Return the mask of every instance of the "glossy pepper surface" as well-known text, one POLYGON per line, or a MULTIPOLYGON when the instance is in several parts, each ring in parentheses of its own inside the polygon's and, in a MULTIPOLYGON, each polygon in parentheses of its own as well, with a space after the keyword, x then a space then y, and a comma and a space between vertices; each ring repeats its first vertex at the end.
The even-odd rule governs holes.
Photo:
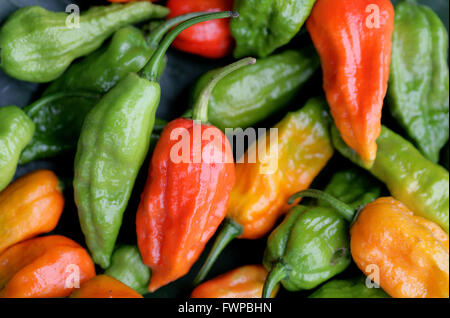
MULTIPOLYGON (((246 128, 253 125, 289 105, 300 89, 312 76, 319 67, 319 58, 312 48, 306 48, 298 51, 290 50, 263 59, 259 59, 255 65, 248 66, 230 74, 221 80, 214 89, 210 99, 208 112, 210 122, 222 130, 229 128, 246 128)), ((203 75, 196 84, 192 94, 195 99, 211 78, 216 74, 218 70, 213 70, 203 75)))
POLYGON ((21 109, 15 106, 8 106, 0 108, 0 191, 4 189, 9 183, 15 174, 20 155, 25 147, 32 138, 35 128, 34 124, 21 109))
POLYGON ((210 83, 205 89, 194 108, 193 119, 181 118, 171 121, 164 129, 154 151, 149 170, 149 175, 136 216, 136 223, 138 246, 145 264, 151 268, 152 272, 149 288, 151 292, 186 274, 202 252, 207 242, 215 232, 225 216, 230 193, 235 181, 234 159, 229 141, 219 129, 206 123, 209 97, 214 85, 224 76, 239 68, 255 61, 250 58, 235 63, 223 69, 210 83))
MULTIPOLYGON (((291 291, 308 290, 316 287, 323 282, 345 270, 351 262, 350 249, 350 239, 348 234, 349 224, 353 217, 353 210, 347 213, 339 213, 327 202, 319 202, 319 206, 298 206, 292 209, 284 220, 270 235, 268 239, 263 261, 265 268, 270 271, 264 287, 263 297, 268 297, 276 284, 280 281, 284 287, 291 291)), ((380 193, 380 187, 365 179, 367 177, 352 170, 340 172, 334 175, 326 189, 329 192, 335 192, 338 185, 345 191, 340 191, 339 196, 353 207, 362 206, 376 199, 380 193)), ((302 191, 290 198, 290 203, 299 198, 301 193, 309 193, 310 190, 302 191)), ((329 195, 326 191, 324 196, 329 195)))
MULTIPOLYGON (((416 214, 432 221, 436 223, 440 226, 448 233, 449 227, 449 174, 444 168, 428 160, 409 142, 383 125, 380 136, 377 140, 378 148, 377 157, 373 165, 369 170, 372 174, 385 183, 393 197, 400 201, 416 214)), ((364 167, 362 160, 356 153, 346 146, 335 127, 332 127, 332 134, 333 144, 338 151, 353 162, 364 167)))
MULTIPOLYGON (((209 58, 222 58, 232 52, 234 42, 231 35, 229 19, 221 19, 223 20, 208 21, 189 28, 182 32, 173 43, 172 45, 179 50, 209 58)), ((170 11, 168 18, 174 17, 191 12, 209 12, 233 10, 233 0, 169 0, 166 5, 170 11)))
POLYGON ((282 1, 276 0, 235 0, 234 10, 241 14, 239 18, 231 22, 231 32, 236 41, 236 47, 234 53, 235 57, 239 57, 251 55, 255 55, 259 57, 265 57, 269 55, 276 49, 288 43, 297 33, 309 15, 316 0, 286 0, 282 1))
POLYGON ((0 30, 1 68, 9 75, 17 79, 34 82, 49 82, 59 77, 67 68, 74 59, 88 54, 96 50, 112 34, 123 26, 147 20, 153 18, 162 18, 169 13, 167 8, 146 2, 136 2, 127 4, 113 4, 101 7, 93 7, 79 16, 79 27, 66 27, 67 14, 63 12, 52 12, 38 6, 30 6, 21 8, 11 15, 0 30))
POLYGON ((84 122, 79 141, 75 161, 74 191, 81 227, 94 261, 103 268, 109 267, 110 259, 122 221, 123 214, 128 202, 138 172, 147 154, 154 123, 156 109, 159 103, 160 95, 160 87, 157 81, 161 71, 161 64, 164 60, 164 55, 171 42, 182 30, 196 23, 210 19, 230 16, 230 13, 212 13, 186 21, 171 31, 139 75, 130 73, 108 92, 90 112, 84 122))
POLYGON ((81 285, 81 287, 73 292, 70 296, 72 298, 143 298, 140 294, 133 289, 124 284, 120 281, 110 276, 106 275, 97 275, 81 285))
POLYGON ((449 79, 448 56, 448 32, 441 20, 429 7, 420 5, 412 0, 404 0, 399 3, 396 8, 389 90, 390 101, 389 106, 393 115, 400 123, 419 150, 431 161, 438 162, 440 150, 448 140, 449 132, 449 79))
MULTIPOLYGON (((260 265, 248 265, 237 268, 208 281, 203 283, 195 288, 191 294, 191 298, 261 298, 263 286, 268 273, 264 267, 260 265)), ((272 295, 274 298, 278 290, 279 289, 275 289, 272 295)))
POLYGON ((373 287, 366 287, 366 278, 364 277, 355 278, 346 280, 335 279, 328 282, 323 285, 312 294, 308 298, 390 298, 390 296, 384 292, 381 288, 373 287))
POLYGON ((46 170, 39 170, 28 174, 18 179, 0 193, 0 254, 7 248, 19 242, 42 233, 46 233, 51 231, 56 227, 64 206, 64 199, 59 186, 58 179, 53 172, 46 170))
POLYGON ((325 108, 325 102, 321 99, 317 98, 308 100, 305 106, 298 111, 289 114, 275 126, 277 134, 272 137, 269 132, 250 147, 242 158, 237 161, 236 168, 236 173, 239 177, 231 193, 227 213, 227 218, 213 246, 209 256, 196 278, 196 283, 202 281, 222 250, 235 238, 256 239, 263 237, 272 229, 280 216, 287 212, 292 205, 287 204, 288 198, 298 191, 307 188, 333 155, 333 150, 328 130, 329 118, 325 108), (257 155, 261 151, 260 147, 265 147, 265 156, 257 155))
POLYGON ((88 253, 79 245, 75 242, 63 236, 54 235, 31 239, 12 246, 5 251, 0 256, 0 297, 5 298, 21 298, 62 297, 69 296, 76 287, 95 276, 95 270, 94 265, 88 253))
POLYGON ((114 252, 111 259, 111 266, 104 273, 120 281, 126 285, 132 288, 141 294, 147 294, 147 288, 151 275, 151 271, 143 262, 137 246, 133 245, 124 245, 117 248, 114 252))
POLYGON ((410 298, 419 298, 423 297, 432 298, 449 298, 449 237, 438 225, 419 216, 415 216, 405 205, 391 197, 385 197, 377 200, 367 205, 358 216, 351 229, 351 250, 354 261, 364 273, 370 274, 369 266, 377 265, 379 274, 379 284, 391 297, 410 298))
POLYGON ((306 24, 314 44, 320 55, 322 63, 324 88, 333 118, 346 143, 359 154, 369 167, 375 159, 377 150, 376 138, 380 135, 383 100, 386 94, 389 75, 394 21, 394 11, 390 0, 318 0, 315 5, 306 24))

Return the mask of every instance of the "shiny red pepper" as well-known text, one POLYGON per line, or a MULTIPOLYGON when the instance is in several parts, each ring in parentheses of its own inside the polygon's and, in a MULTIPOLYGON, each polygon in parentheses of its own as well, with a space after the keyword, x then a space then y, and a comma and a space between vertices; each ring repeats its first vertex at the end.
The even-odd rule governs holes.
MULTIPOLYGON (((181 33, 173 43, 173 47, 182 51, 202 56, 208 58, 221 58, 226 56, 231 53, 234 45, 234 41, 231 34, 230 27, 230 19, 220 19, 222 20, 209 21, 201 23, 189 28, 181 33)), ((233 0, 168 0, 167 7, 171 10, 168 19, 181 15, 193 12, 209 11, 213 12, 218 11, 225 11, 232 10, 233 6, 233 0)))
POLYGON ((212 89, 220 79, 237 69, 256 62, 253 58, 247 58, 225 68, 216 75, 203 91, 194 107, 193 119, 179 118, 169 123, 164 129, 154 151, 149 171, 149 176, 138 208, 136 220, 138 246, 145 264, 153 271, 148 290, 152 292, 186 274, 202 252, 206 244, 225 217, 230 193, 235 181, 235 170, 232 149, 226 136, 216 127, 206 124, 208 103, 212 89))

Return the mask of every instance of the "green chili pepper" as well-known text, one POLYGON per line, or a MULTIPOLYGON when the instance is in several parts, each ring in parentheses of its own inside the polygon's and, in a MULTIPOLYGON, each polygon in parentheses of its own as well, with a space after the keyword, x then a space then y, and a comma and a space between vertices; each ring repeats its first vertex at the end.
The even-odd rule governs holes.
MULTIPOLYGON (((223 130, 227 128, 246 128, 268 117, 272 114, 288 105, 298 92, 299 88, 309 80, 320 65, 319 59, 313 48, 307 48, 297 52, 290 50, 267 58, 258 60, 256 64, 239 69, 221 80, 214 89, 210 99, 208 112, 210 123, 223 130)), ((193 93, 193 101, 197 98, 199 94, 218 70, 213 70, 203 75, 196 84, 193 93)))
MULTIPOLYGON (((409 142, 387 128, 383 126, 381 130, 381 134, 377 140, 378 148, 376 159, 372 167, 368 169, 373 175, 386 184, 393 197, 400 201, 404 204, 416 214, 428 219, 438 224, 448 233, 449 229, 449 173, 442 167, 428 160, 409 142)), ((348 147, 342 139, 337 128, 333 126, 332 131, 333 144, 338 151, 353 162, 363 167, 365 167, 360 157, 352 150, 348 147)))
POLYGON ((407 0, 399 3, 396 7, 389 89, 390 102, 389 106, 393 115, 400 123, 419 150, 431 161, 438 162, 440 151, 447 141, 449 136, 449 87, 448 48, 448 34, 444 25, 437 15, 429 7, 420 5, 412 0, 407 0))
MULTIPOLYGON (((277 284, 281 282, 284 287, 291 291, 308 290, 313 288, 346 269, 351 262, 349 240, 349 225, 353 218, 353 209, 345 214, 341 214, 327 203, 321 200, 319 206, 297 206, 292 209, 281 224, 270 234, 264 255, 263 264, 269 272, 263 291, 263 297, 268 298, 277 284)), ((376 199, 380 194, 380 187, 372 182, 365 176, 359 174, 353 170, 339 172, 334 175, 326 189, 330 194, 338 195, 339 199, 353 206, 362 206, 376 199)), ((294 202, 297 197, 295 195, 290 199, 290 203, 294 202)), ((300 191, 309 195, 312 190, 300 191)))
POLYGON ((234 5, 234 9, 240 14, 239 18, 231 22, 231 31, 236 41, 236 47, 233 55, 237 58, 250 55, 256 55, 259 57, 265 57, 269 55, 276 49, 288 43, 297 34, 309 15, 316 0, 286 0, 282 1, 276 0, 235 0, 234 5))
POLYGON ((147 288, 151 275, 151 271, 143 262, 137 246, 133 245, 124 245, 117 248, 114 252, 111 258, 111 266, 104 273, 115 278, 142 294, 148 293, 148 288, 147 288))
POLYGON ((366 277, 360 277, 347 280, 337 280, 339 279, 332 280, 326 283, 309 296, 309 298, 390 298, 390 296, 384 292, 381 288, 373 287, 367 287, 365 281, 366 283, 366 277))
POLYGON ((143 70, 140 75, 131 72, 106 94, 87 116, 84 122, 79 141, 75 162, 74 192, 79 215, 80 224, 95 263, 99 264, 103 268, 107 268, 110 264, 110 259, 122 221, 122 217, 131 193, 138 172, 146 156, 155 119, 155 114, 160 98, 160 87, 157 81, 160 76, 161 68, 165 54, 171 43, 180 32, 186 28, 200 22, 233 16, 232 11, 206 14, 192 19, 178 25, 168 34, 143 70))
POLYGON ((24 148, 32 138, 35 128, 34 124, 21 109, 15 106, 6 106, 1 108, 0 109, 0 191, 2 191, 9 183, 15 174, 20 154, 24 148))
POLYGON ((99 48, 108 37, 121 27, 153 18, 160 18, 166 16, 169 12, 167 8, 147 2, 136 2, 123 5, 119 4, 91 8, 79 16, 79 25, 67 25, 68 16, 63 12, 51 12, 39 6, 30 6, 21 8, 11 15, 0 30, 0 66, 7 74, 17 79, 34 82, 49 82, 59 77, 67 68, 74 59, 88 54, 99 48))

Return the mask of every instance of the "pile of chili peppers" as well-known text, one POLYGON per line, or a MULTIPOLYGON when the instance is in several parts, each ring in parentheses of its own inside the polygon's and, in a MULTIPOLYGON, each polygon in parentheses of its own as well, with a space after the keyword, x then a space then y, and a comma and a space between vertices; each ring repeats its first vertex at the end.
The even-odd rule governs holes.
POLYGON ((309 298, 449 298, 449 175, 448 171, 449 101, 448 30, 435 12, 414 0, 401 0, 394 6, 390 0, 171 0, 158 4, 147 1, 110 0, 103 5, 81 12, 80 28, 67 27, 67 14, 33 6, 21 7, 0 25, 0 69, 11 78, 46 85, 39 97, 26 107, 0 106, 0 297, 142 298, 196 270, 189 292, 191 298, 269 298, 287 292, 308 291, 309 298), (166 121, 155 117, 161 97, 172 94, 158 84, 168 62, 165 54, 170 48, 205 59, 232 62, 203 74, 191 87, 191 99, 184 104, 184 116, 166 121), (263 241, 266 247, 257 264, 245 264, 213 278, 210 271, 234 239, 263 241), (73 196, 83 240, 78 242, 58 234, 63 210, 72 197, 66 193, 73 190, 73 196), (17 168, 40 159, 57 160, 70 157, 67 171, 73 171, 73 179, 59 179, 54 172, 44 168, 18 175, 17 168), (228 128, 249 137, 251 129, 275 122, 267 133, 255 134, 247 147, 232 143, 238 135, 228 135, 228 128), (119 233, 136 232, 135 242, 122 242, 119 233), (123 220, 135 214, 135 228, 123 220), (144 187, 136 180, 148 174, 144 187), (130 204, 135 196, 141 194, 138 205, 130 204))

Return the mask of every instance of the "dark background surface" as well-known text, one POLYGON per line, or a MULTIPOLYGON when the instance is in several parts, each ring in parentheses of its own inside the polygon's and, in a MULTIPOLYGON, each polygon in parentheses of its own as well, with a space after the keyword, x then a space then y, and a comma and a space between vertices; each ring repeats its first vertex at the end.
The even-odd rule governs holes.
MULTIPOLYGON (((162 97, 156 116, 169 120, 178 117, 188 108, 188 102, 190 88, 193 83, 200 75, 209 70, 229 63, 231 58, 213 61, 173 50, 169 50, 168 55, 168 65, 161 79, 162 97)), ((222 254, 208 276, 210 278, 242 265, 257 263, 261 263, 266 238, 259 240, 235 240, 222 254)), ((6 76, 0 69, 0 106, 15 105, 22 107, 27 105, 38 98, 45 85, 40 85, 18 81, 6 76)), ((48 9, 63 12, 67 4, 77 3, 84 9, 91 5, 105 5, 107 1, 41 0, 0 0, 0 24, 14 11, 23 6, 32 5, 40 5, 48 9)), ((118 242, 134 244, 136 240, 134 220, 139 198, 145 183, 149 158, 146 159, 139 175, 125 215, 118 242)), ((69 185, 73 176, 73 166, 74 152, 48 160, 40 160, 18 168, 15 178, 19 177, 28 172, 43 168, 53 170, 64 181, 69 185)), ((66 200, 65 210, 57 227, 53 233, 65 235, 84 245, 84 239, 79 226, 76 208, 73 199, 73 189, 69 186, 64 193, 66 200)), ((188 297, 192 289, 192 280, 203 261, 206 253, 200 258, 189 274, 175 282, 164 287, 145 297, 188 297)), ((322 94, 321 87, 321 75, 319 71, 314 78, 299 93, 296 99, 291 103, 291 107, 273 116, 268 120, 258 125, 260 127, 270 127, 281 119, 287 111, 299 109, 309 97, 322 94)), ((327 182, 334 171, 352 166, 349 162, 336 154, 314 182, 313 187, 320 188, 327 182)), ((440 15, 448 29, 449 19, 449 0, 429 0, 419 2, 429 5, 440 15)), ((303 46, 310 41, 307 34, 302 32, 288 46, 295 47, 303 46)), ((278 297, 299 297, 307 295, 311 292, 290 293, 281 289, 278 297)), ((393 122, 386 110, 383 114, 383 122, 395 130, 402 132, 393 122)), ((358 275, 358 269, 353 265, 339 276, 344 277, 358 275)), ((210 247, 210 243, 205 249, 207 253, 210 247)))

